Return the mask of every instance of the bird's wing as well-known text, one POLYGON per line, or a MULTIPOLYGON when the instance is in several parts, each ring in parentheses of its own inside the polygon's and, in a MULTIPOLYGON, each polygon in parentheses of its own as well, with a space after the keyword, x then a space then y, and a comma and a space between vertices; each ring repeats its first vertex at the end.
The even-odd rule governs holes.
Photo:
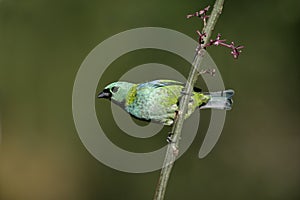
POLYGON ((147 82, 139 84, 137 88, 138 90, 146 88, 148 89, 151 88, 155 88, 167 86, 177 85, 184 86, 184 84, 178 81, 170 80, 153 80, 155 81, 147 82))
MULTIPOLYGON (((178 85, 183 87, 186 85, 183 83, 178 81, 170 80, 154 80, 154 81, 142 83, 140 84, 138 84, 137 90, 143 89, 147 88, 147 89, 151 88, 155 88, 167 86, 173 86, 178 85)), ((195 92, 201 92, 202 90, 202 89, 195 87, 193 88, 195 92)))

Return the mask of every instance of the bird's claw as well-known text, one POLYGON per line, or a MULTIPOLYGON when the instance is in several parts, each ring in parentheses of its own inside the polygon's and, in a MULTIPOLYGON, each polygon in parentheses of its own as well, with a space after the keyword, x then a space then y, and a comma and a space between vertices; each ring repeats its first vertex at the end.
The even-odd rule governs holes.
POLYGON ((172 138, 173 134, 174 133, 170 132, 166 140, 168 143, 173 143, 172 138))
POLYGON ((181 93, 183 95, 187 95, 190 94, 186 91, 182 90, 181 93))

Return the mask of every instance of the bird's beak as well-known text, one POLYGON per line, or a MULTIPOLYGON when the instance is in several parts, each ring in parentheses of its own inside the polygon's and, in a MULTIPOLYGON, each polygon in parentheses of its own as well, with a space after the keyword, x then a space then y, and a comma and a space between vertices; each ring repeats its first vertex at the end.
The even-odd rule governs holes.
POLYGON ((106 89, 104 90, 98 94, 98 98, 110 98, 112 95, 110 91, 106 89))

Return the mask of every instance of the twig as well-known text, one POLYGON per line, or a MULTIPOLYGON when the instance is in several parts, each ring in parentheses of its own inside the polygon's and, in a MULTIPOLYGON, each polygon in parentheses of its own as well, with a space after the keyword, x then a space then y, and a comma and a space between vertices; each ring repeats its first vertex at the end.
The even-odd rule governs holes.
MULTIPOLYGON (((206 33, 203 36, 203 46, 200 42, 196 50, 196 54, 193 61, 191 70, 186 84, 183 91, 183 95, 180 101, 179 106, 179 111, 174 123, 172 133, 171 141, 168 145, 164 162, 163 167, 161 171, 159 179, 154 198, 154 200, 163 200, 170 174, 179 151, 179 142, 181 135, 182 128, 185 117, 185 113, 187 112, 188 105, 191 94, 193 90, 193 87, 197 79, 199 74, 198 70, 201 62, 203 58, 205 51, 204 53, 203 47, 208 43, 218 18, 221 13, 223 8, 224 0, 216 0, 214 7, 208 21, 203 28, 202 33, 206 33)), ((203 18, 206 20, 206 17, 203 18)))

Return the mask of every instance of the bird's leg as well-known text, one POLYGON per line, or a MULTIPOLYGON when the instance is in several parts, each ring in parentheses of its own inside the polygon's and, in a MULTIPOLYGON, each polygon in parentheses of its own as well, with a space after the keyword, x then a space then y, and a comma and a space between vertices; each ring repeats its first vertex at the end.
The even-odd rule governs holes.
POLYGON ((168 143, 173 143, 172 139, 173 133, 174 132, 169 132, 168 136, 166 140, 168 143))
POLYGON ((181 92, 182 95, 188 95, 188 92, 187 92, 183 89, 181 92))
POLYGON ((174 119, 174 122, 178 116, 178 111, 176 109, 174 119))
MULTIPOLYGON (((193 100, 192 96, 194 96, 193 92, 192 94, 191 92, 191 96, 189 100, 189 103, 193 103, 194 100, 193 100)), ((188 94, 185 90, 184 92, 184 88, 181 92, 182 95, 188 95, 188 94)), ((177 107, 179 107, 179 105, 180 101, 182 97, 183 96, 179 97, 179 99, 177 103, 177 107)), ((175 117, 177 117, 178 113, 177 109, 175 112, 176 112, 175 117)))
MULTIPOLYGON (((166 139, 168 143, 173 143, 172 138, 172 137, 174 133, 173 132, 169 132, 167 139, 166 139)), ((176 109, 175 112, 174 121, 176 119, 178 115, 178 111, 176 109)))

